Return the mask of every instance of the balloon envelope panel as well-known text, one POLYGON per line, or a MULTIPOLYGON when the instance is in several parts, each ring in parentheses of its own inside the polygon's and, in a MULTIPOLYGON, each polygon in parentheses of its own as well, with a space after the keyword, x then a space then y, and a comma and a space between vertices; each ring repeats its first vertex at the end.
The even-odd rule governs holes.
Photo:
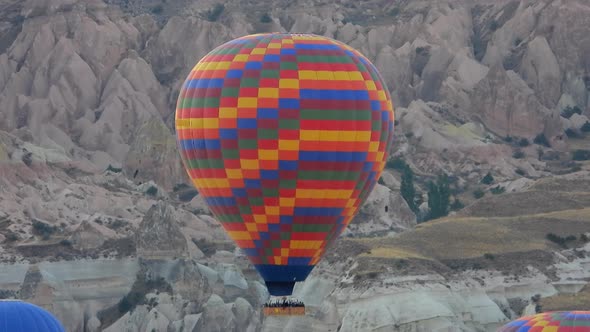
POLYGON ((65 332, 65 330, 61 323, 50 313, 41 307, 28 303, 20 301, 11 301, 13 300, 4 301, 0 300, 0 331, 21 332, 65 332))
POLYGON ((357 51, 338 41, 314 35, 273 33, 246 36, 231 41, 215 49, 198 62, 188 76, 179 94, 176 113, 176 128, 181 156, 190 177, 212 211, 229 235, 246 254, 266 281, 272 295, 279 294, 280 283, 304 280, 330 243, 343 231, 372 190, 383 169, 392 139, 394 116, 390 95, 374 65, 357 51))
POLYGON ((566 312, 549 312, 520 318, 505 325, 497 331, 500 332, 590 332, 590 311, 570 311, 566 312))

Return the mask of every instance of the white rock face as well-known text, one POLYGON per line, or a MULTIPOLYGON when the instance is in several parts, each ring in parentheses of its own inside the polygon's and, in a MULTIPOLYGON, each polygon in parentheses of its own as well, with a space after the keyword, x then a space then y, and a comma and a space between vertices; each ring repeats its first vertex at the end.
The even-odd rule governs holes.
POLYGON ((173 218, 173 208, 160 201, 149 210, 140 225, 135 239, 139 256, 147 258, 172 258, 186 256, 187 252, 186 240, 182 233, 180 228, 173 218))
POLYGON ((355 236, 360 236, 375 233, 394 231, 399 231, 409 229, 416 225, 416 217, 410 209, 405 201, 398 192, 394 192, 385 186, 378 184, 377 185, 367 199, 367 201, 361 208, 359 213, 347 228, 343 235, 352 234, 355 236))
POLYGON ((156 331, 161 332, 167 331, 167 327, 169 326, 170 322, 167 317, 154 308, 151 310, 146 318, 148 320, 147 324, 145 328, 146 331, 156 331))
POLYGON ((85 313, 94 313, 101 308, 115 303, 129 291, 135 279, 138 268, 137 260, 132 259, 122 260, 83 260, 64 262, 45 262, 36 266, 25 264, 1 266, 3 273, 0 273, 0 289, 20 289, 27 290, 21 295, 35 303, 47 305, 68 330, 79 330, 83 325, 85 313), (26 279, 25 274, 38 277, 26 279))
POLYGON ((586 115, 582 115, 575 113, 577 114, 571 115, 573 116, 569 119, 571 122, 572 128, 579 130, 589 121, 588 117, 586 115))
POLYGON ((527 83, 533 90, 541 92, 541 95, 538 95, 540 101, 547 107, 551 108, 556 104, 561 95, 561 74, 558 62, 547 41, 544 37, 538 36, 528 44, 528 48, 523 59, 523 63, 521 69, 522 76, 527 83))
POLYGON ((473 95, 473 105, 479 105, 479 109, 475 110, 486 126, 495 133, 500 136, 526 137, 532 140, 537 135, 543 133, 552 140, 563 140, 561 124, 554 121, 559 118, 557 112, 551 111, 539 103, 534 95, 534 93, 518 75, 512 71, 506 71, 497 66, 490 69, 487 76, 476 85, 473 95))
MULTIPOLYGON (((495 65, 502 64, 504 58, 509 55, 513 45, 517 39, 523 40, 529 36, 533 30, 535 25, 535 14, 533 8, 529 6, 519 5, 510 19, 502 26, 495 31, 494 31, 486 52, 482 62, 491 67, 495 65)), ((497 4, 499 8, 503 5, 497 4)))
POLYGON ((421 147, 431 150, 440 152, 450 149, 466 149, 486 145, 483 141, 483 131, 478 125, 470 124, 469 123, 459 126, 448 123, 431 107, 439 105, 432 103, 425 103, 421 101, 416 101, 411 103, 408 109, 398 109, 400 122, 405 131, 411 134, 416 140, 421 147))
POLYGON ((494 331, 508 320, 507 315, 515 315, 510 307, 509 300, 521 299, 527 305, 525 312, 531 308, 530 299, 537 294, 543 297, 558 294, 558 287, 572 292, 590 272, 580 270, 589 264, 587 258, 579 258, 570 263, 566 261, 554 265, 558 270, 559 281, 553 281, 535 269, 529 267, 530 275, 513 278, 494 271, 464 272, 460 278, 449 280, 439 275, 414 275, 391 277, 384 275, 366 284, 353 283, 346 287, 341 284, 347 277, 347 273, 340 269, 347 265, 343 262, 330 266, 321 263, 304 284, 297 284, 294 295, 304 300, 309 311, 322 313, 304 320, 300 319, 266 320, 265 327, 277 327, 280 323, 291 327, 290 331, 299 331, 308 330, 317 331, 339 327, 346 331, 363 331, 370 330, 385 331, 393 329, 403 331, 494 331), (342 319, 334 321, 335 314, 342 319))
POLYGON ((97 248, 103 245, 106 239, 111 238, 118 238, 117 234, 112 230, 108 228, 93 222, 84 221, 77 228, 70 237, 70 240, 75 248, 80 250, 84 250, 88 249, 97 248))
POLYGON ((218 264, 217 270, 225 286, 232 286, 237 287, 241 289, 248 289, 248 284, 241 272, 235 265, 231 264, 218 264))

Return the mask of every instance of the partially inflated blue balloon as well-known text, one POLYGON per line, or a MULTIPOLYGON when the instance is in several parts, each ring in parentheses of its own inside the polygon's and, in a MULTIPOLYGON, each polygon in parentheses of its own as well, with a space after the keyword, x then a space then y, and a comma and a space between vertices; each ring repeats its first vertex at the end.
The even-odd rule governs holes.
POLYGON ((48 311, 38 306, 26 302, 15 300, 0 300, 0 332, 65 332, 65 330, 61 323, 48 311))

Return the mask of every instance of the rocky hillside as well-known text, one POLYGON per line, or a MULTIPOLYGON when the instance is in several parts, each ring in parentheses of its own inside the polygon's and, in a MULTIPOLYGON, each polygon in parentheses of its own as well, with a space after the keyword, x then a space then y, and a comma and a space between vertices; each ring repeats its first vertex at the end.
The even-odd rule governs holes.
POLYGON ((193 331, 252 331, 273 329, 363 331, 367 329, 429 330, 486 331, 524 312, 567 305, 568 295, 580 291, 588 279, 587 211, 587 194, 590 122, 590 5, 584 0, 457 1, 393 0, 290 1, 86 0, 0 0, 0 297, 22 297, 52 309, 71 331, 193 331), (298 286, 298 294, 308 302, 312 316, 288 321, 260 317, 259 305, 268 296, 256 273, 215 222, 184 174, 174 138, 174 107, 179 87, 194 63, 216 46, 240 35, 270 31, 309 32, 336 38, 362 51, 375 63, 389 85, 398 114, 392 155, 411 167, 422 203, 416 216, 400 195, 400 171, 389 168, 360 213, 308 282, 298 286), (452 217, 415 226, 427 211, 426 183, 442 171, 452 178, 452 195, 466 206, 452 217), (480 182, 488 172, 494 180, 480 182), (388 314, 375 309, 388 307, 388 314))

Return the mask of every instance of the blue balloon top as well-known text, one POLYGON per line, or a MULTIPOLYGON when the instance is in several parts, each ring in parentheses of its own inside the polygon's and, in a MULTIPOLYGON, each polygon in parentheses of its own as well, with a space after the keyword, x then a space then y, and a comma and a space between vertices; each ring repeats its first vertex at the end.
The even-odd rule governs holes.
POLYGON ((48 311, 38 306, 26 302, 10 300, 0 300, 0 331, 13 332, 65 332, 65 330, 61 323, 48 311))

